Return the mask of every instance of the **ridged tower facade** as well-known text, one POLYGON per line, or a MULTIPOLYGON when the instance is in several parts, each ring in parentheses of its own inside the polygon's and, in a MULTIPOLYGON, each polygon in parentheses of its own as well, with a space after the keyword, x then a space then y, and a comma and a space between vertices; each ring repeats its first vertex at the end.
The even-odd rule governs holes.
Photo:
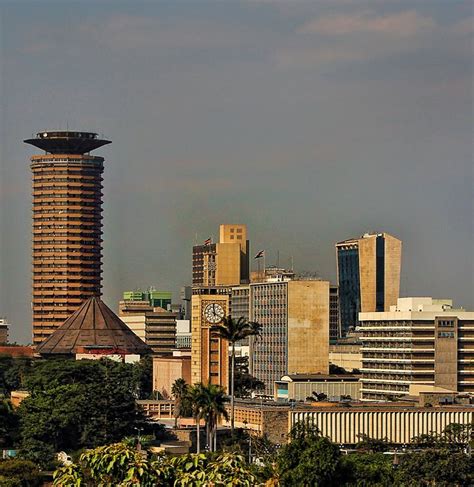
POLYGON ((94 132, 50 131, 37 134, 36 138, 24 141, 45 151, 44 155, 31 156, 31 167, 33 178, 33 291, 32 302, 33 324, 33 344, 39 344, 51 335, 88 297, 101 295, 102 251, 102 189, 103 157, 91 156, 89 152, 111 142, 99 138, 94 132))

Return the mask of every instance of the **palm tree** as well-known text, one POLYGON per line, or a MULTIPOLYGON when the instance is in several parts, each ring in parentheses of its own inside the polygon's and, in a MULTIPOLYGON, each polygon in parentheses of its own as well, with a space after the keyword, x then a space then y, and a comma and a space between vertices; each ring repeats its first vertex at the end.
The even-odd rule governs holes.
POLYGON ((217 425, 220 417, 222 416, 226 419, 228 419, 228 415, 225 404, 228 400, 224 390, 221 386, 213 384, 209 384, 202 387, 202 393, 203 397, 202 408, 203 416, 206 420, 207 442, 211 451, 216 451, 217 425))
POLYGON ((231 345, 231 378, 230 385, 231 407, 231 434, 234 435, 234 399, 235 377, 235 343, 251 336, 260 337, 261 325, 256 322, 249 322, 243 316, 235 320, 230 316, 224 318, 221 323, 211 326, 211 332, 228 341, 231 345))
POLYGON ((175 428, 177 428, 177 424, 178 418, 183 416, 184 410, 186 409, 185 404, 189 391, 189 387, 186 382, 183 378, 179 378, 172 384, 171 392, 174 398, 174 408, 175 424, 175 428))
POLYGON ((203 416, 203 406, 205 399, 203 391, 204 387, 202 383, 198 383, 193 386, 189 388, 188 397, 191 404, 192 415, 196 422, 197 430, 197 446, 196 453, 199 454, 200 452, 200 421, 203 416))

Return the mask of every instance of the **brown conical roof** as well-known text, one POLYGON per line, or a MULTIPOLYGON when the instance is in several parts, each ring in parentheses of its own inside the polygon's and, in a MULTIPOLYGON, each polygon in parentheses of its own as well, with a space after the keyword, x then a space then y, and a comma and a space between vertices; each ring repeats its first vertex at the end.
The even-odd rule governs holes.
POLYGON ((73 354, 80 353, 85 348, 113 349, 122 354, 146 354, 151 352, 150 348, 137 336, 132 332, 128 326, 97 297, 91 297, 76 311, 55 331, 37 347, 36 352, 42 355, 57 354, 73 354))

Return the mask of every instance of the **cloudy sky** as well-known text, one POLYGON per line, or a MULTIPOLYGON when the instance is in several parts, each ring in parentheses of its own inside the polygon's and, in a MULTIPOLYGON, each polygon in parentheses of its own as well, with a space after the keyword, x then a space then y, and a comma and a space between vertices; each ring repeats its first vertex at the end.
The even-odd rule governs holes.
POLYGON ((473 309, 473 127, 472 2, 452 0, 257 0, 84 1, 0 0, 0 218, 0 314, 12 321, 12 338, 22 342, 30 341, 31 201, 29 158, 35 151, 21 140, 45 129, 65 127, 102 133, 114 142, 96 153, 105 156, 104 297, 115 310, 122 290, 151 285, 176 291, 191 280, 191 245, 217 233, 219 222, 247 223, 253 252, 266 248, 268 264, 274 263, 278 250, 283 265, 293 256, 296 270, 318 271, 322 277, 335 280, 334 242, 372 230, 387 231, 404 240, 402 294, 452 297, 457 304, 473 309))

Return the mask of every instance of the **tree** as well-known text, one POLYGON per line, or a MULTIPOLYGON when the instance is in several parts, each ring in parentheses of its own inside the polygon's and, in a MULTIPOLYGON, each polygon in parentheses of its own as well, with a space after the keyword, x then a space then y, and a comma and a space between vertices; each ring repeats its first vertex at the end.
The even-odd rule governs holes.
POLYGON ((356 445, 356 449, 368 451, 372 453, 384 452, 390 449, 391 445, 386 437, 381 439, 377 438, 372 438, 368 435, 364 434, 358 434, 359 441, 356 445))
POLYGON ((256 378, 249 373, 248 356, 244 356, 242 357, 236 357, 235 360, 234 391, 235 397, 245 398, 249 397, 253 391, 262 390, 264 389, 264 383, 260 380, 256 378))
POLYGON ((471 486, 474 482, 474 459, 470 456, 461 452, 454 452, 446 448, 442 449, 429 449, 419 452, 413 452, 401 456, 400 463, 395 476, 395 485, 401 485, 413 487, 426 486, 448 487, 463 486, 471 486))
POLYGON ((193 417, 195 418, 197 426, 197 453, 200 453, 200 420, 204 418, 206 425, 206 437, 207 443, 211 451, 215 449, 217 433, 217 426, 219 418, 222 416, 227 419, 228 415, 225 406, 227 399, 224 391, 222 387, 217 385, 211 384, 206 385, 199 383, 191 387, 189 394, 190 400, 193 406, 193 417))
POLYGON ((327 438, 321 436, 317 428, 311 424, 302 422, 295 425, 290 434, 291 442, 282 447, 277 458, 277 468, 281 487, 292 486, 311 487, 339 485, 337 479, 337 470, 340 458, 340 449, 327 438))
POLYGON ((15 358, 5 355, 0 355, 0 395, 8 395, 13 390, 22 389, 25 376, 31 368, 32 364, 32 359, 27 357, 21 357, 15 358))
POLYGON ((84 485, 93 486, 113 485, 122 487, 131 486, 143 487, 168 486, 230 486, 252 487, 257 484, 256 478, 242 456, 228 453, 217 456, 207 454, 192 454, 169 457, 160 456, 155 460, 150 460, 140 452, 119 443, 101 447, 84 452, 81 456, 78 464, 59 468, 54 474, 54 483, 56 487, 72 486, 79 487, 84 485))
POLYGON ((43 362, 35 366, 34 373, 26 380, 32 394, 21 403, 18 412, 20 417, 21 435, 20 451, 23 456, 34 461, 43 466, 47 466, 52 460, 56 451, 74 451, 116 441, 134 433, 134 428, 142 425, 146 418, 136 404, 136 383, 133 373, 133 369, 126 364, 117 363, 109 360, 99 361, 63 361, 43 362))
POLYGON ((348 487, 371 486, 387 486, 394 485, 394 475, 393 460, 391 456, 380 453, 353 453, 341 456, 338 468, 338 475, 340 479, 340 484, 348 487))
POLYGON ((177 424, 178 418, 187 416, 192 414, 192 412, 189 397, 189 386, 183 378, 179 378, 172 384, 171 392, 174 398, 174 408, 175 424, 175 428, 177 428, 177 424))
POLYGON ((215 334, 227 341, 231 344, 231 376, 230 385, 231 407, 231 434, 234 435, 234 401, 235 397, 234 393, 235 383, 235 344, 239 341, 251 336, 260 337, 261 325, 256 322, 249 322, 243 316, 235 320, 229 315, 219 324, 211 326, 211 333, 215 334))
POLYGON ((32 461, 17 459, 0 460, 0 486, 11 487, 23 486, 28 487, 34 487, 42 485, 41 475, 37 466, 32 461))
POLYGON ((311 396, 308 396, 306 399, 309 401, 321 402, 327 400, 327 395, 324 393, 318 393, 317 391, 313 391, 311 396))
POLYGON ((14 410, 10 400, 0 397, 0 447, 13 446, 17 443, 18 439, 18 429, 19 423, 18 416, 14 410))

